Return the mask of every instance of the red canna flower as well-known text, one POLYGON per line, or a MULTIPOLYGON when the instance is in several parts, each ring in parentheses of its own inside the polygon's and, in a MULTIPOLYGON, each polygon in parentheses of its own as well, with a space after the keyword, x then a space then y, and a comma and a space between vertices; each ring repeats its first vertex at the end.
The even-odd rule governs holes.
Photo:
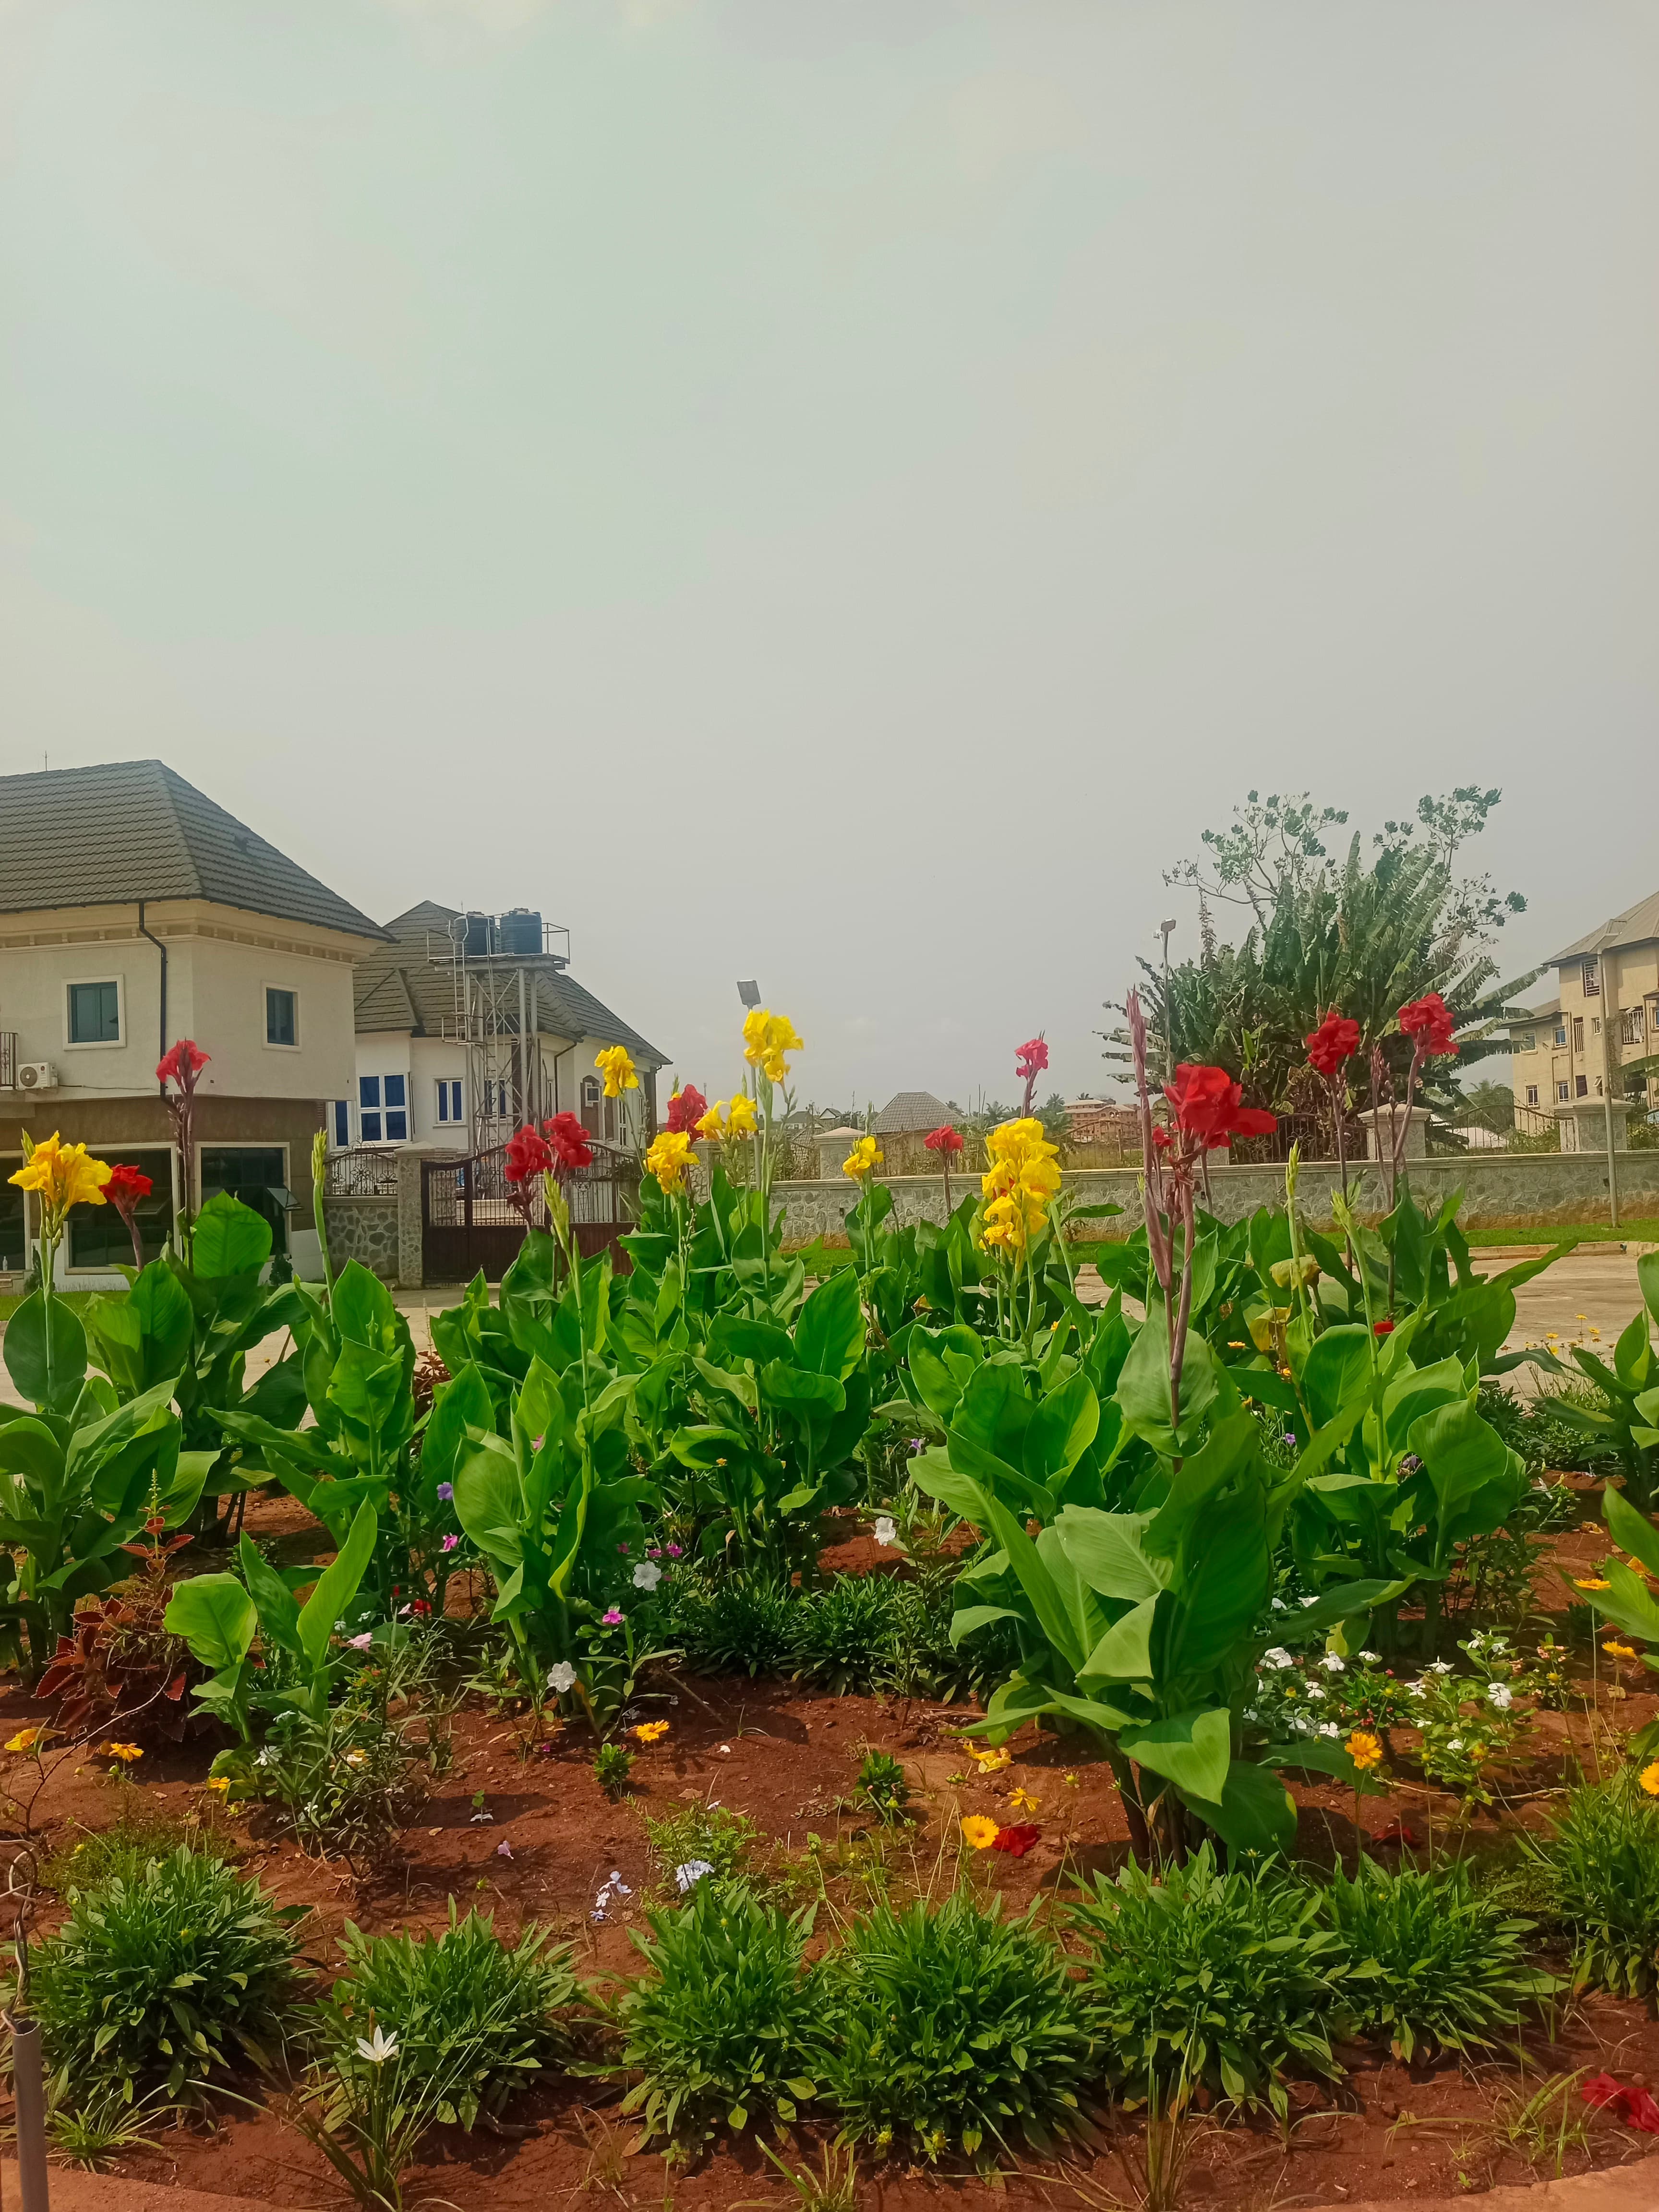
POLYGON ((1413 1040, 1415 1055, 1421 1057, 1455 1055, 1458 1049, 1453 1039, 1456 1021, 1438 994, 1431 993, 1399 1009, 1398 1019, 1401 1033, 1413 1040))
POLYGON ((959 1153, 963 1150, 964 1141, 961 1135, 949 1124, 930 1132, 924 1139, 925 1148, 947 1158, 959 1153))
POLYGON ((1220 1067, 1182 1063, 1177 1066, 1175 1084, 1166 1087, 1165 1096, 1174 1111, 1177 1127, 1187 1136, 1197 1139, 1205 1149, 1224 1148, 1237 1137, 1270 1133, 1276 1127, 1276 1116, 1265 1109, 1242 1107, 1242 1087, 1220 1067))
POLYGON ((112 1168, 109 1180, 104 1187, 104 1197, 130 1224, 137 1205, 153 1192, 152 1179, 134 1166, 118 1163, 112 1168))
POLYGON ((1042 1830, 1034 1824, 1025 1823, 1000 1827, 990 1847, 994 1850, 1022 1859, 1040 1838, 1042 1830))
POLYGON ((189 1039, 181 1039, 166 1053, 156 1066, 155 1076, 159 1082, 176 1082, 184 1091, 193 1090, 196 1079, 209 1062, 210 1057, 189 1039))
POLYGON ((1581 2092, 1585 2101, 1595 2108, 1609 2109, 1619 2120, 1639 2131, 1659 2135, 1659 2105, 1646 2088, 1637 2085, 1622 2085, 1604 2069, 1585 2082, 1581 2092))
POLYGON ((1392 1334, 1395 1327, 1393 1318, 1385 1318, 1373 1324, 1373 1334, 1380 1339, 1392 1334))
MULTIPOLYGON (((588 1134, 574 1112, 563 1111, 542 1125, 550 1156, 548 1165, 563 1170, 591 1165, 593 1156, 588 1134)), ((688 1094, 694 1098, 698 1095, 693 1091, 688 1094)))
POLYGON ((1371 1838, 1372 1842, 1378 1844, 1389 1844, 1407 1846, 1416 1845, 1418 1838, 1414 1832, 1402 1818, 1396 1818, 1374 1832, 1371 1838))
POLYGON ((554 1164, 553 1155, 547 1143, 535 1128, 527 1127, 520 1129, 505 1147, 504 1176, 508 1182, 522 1184, 551 1170, 554 1164))
POLYGON ((1358 1051, 1360 1039, 1359 1024, 1354 1020, 1342 1017, 1334 1008, 1327 1012, 1317 1029, 1304 1038, 1310 1065, 1328 1080, 1334 1080, 1345 1061, 1358 1051))
POLYGON ((1048 1067, 1049 1055, 1045 1039, 1040 1035, 1018 1047, 1016 1056, 1016 1072, 1022 1081, 1030 1081, 1048 1067))
POLYGON ((672 1095, 668 1103, 665 1125, 668 1133, 691 1133, 708 1110, 708 1100, 694 1085, 687 1085, 672 1095))

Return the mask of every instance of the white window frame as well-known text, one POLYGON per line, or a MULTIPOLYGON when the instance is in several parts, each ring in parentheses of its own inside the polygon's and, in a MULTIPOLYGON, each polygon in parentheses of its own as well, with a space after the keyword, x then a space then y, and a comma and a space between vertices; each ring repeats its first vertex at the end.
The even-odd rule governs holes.
POLYGON ((1535 1108, 1539 1103, 1539 1086, 1535 1084, 1526 1086, 1526 1102, 1528 1105, 1535 1108))
POLYGON ((65 979, 63 987, 63 1021, 64 1050, 72 1052, 124 1049, 129 1038, 124 974, 104 971, 91 976, 65 979), (118 994, 118 1036, 113 1039, 76 1041, 71 1037, 70 994, 75 988, 105 985, 113 981, 118 994))
POLYGON ((440 1078, 435 1079, 437 1100, 436 1126, 446 1128, 461 1127, 465 1121, 463 1078, 440 1078))
POLYGON ((301 994, 297 986, 283 981, 268 980, 261 983, 261 1032, 264 1048, 286 1054, 297 1053, 301 1048, 303 1037, 302 1025, 301 994), (295 1042, 290 1046, 274 1042, 270 1036, 270 1012, 267 994, 273 990, 291 996, 294 1003, 295 1042))
POLYGON ((407 1071, 359 1073, 357 1105, 360 1143, 391 1146, 411 1142, 414 1135, 414 1120, 410 1096, 410 1079, 407 1071), (400 1106, 389 1105, 386 1101, 385 1085, 393 1080, 401 1081, 404 1087, 404 1103, 400 1106), (388 1116, 395 1113, 403 1115, 406 1129, 402 1136, 393 1136, 385 1129, 388 1116), (377 1086, 377 1103, 371 1105, 363 1101, 362 1087, 364 1083, 372 1083, 377 1086), (380 1124, 380 1133, 370 1135, 363 1130, 363 1115, 374 1114, 380 1124))

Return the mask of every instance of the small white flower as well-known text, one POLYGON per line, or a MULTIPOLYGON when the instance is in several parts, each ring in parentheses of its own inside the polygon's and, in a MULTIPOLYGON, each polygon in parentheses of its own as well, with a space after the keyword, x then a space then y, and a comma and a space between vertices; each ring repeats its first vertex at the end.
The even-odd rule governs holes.
POLYGON ((547 1688, 560 1695, 567 1694, 575 1683, 578 1672, 570 1662, 560 1662, 554 1665, 548 1678, 547 1688))
POLYGON ((662 1568, 653 1562, 643 1561, 634 1566, 632 1579, 635 1587, 647 1592, 655 1590, 662 1579, 662 1568))
POLYGON ((361 1767, 366 1763, 367 1753, 361 1748, 355 1748, 344 1754, 344 1763, 354 1768, 361 1767))
POLYGON ((1305 1686, 1305 1694, 1309 1698, 1322 1701, 1326 1694, 1323 1686, 1310 1682, 1305 1686))
POLYGON ((1451 1674, 1452 1670, 1450 1663, 1444 1662, 1435 1662, 1430 1663, 1425 1672, 1443 1676, 1451 1674))
POLYGON ((396 2033, 387 2037, 377 2025, 371 2041, 360 2038, 356 2039, 356 2051, 365 2061, 378 2066, 396 2056, 398 2047, 396 2033))
POLYGON ((1341 1732, 1340 1726, 1334 1723, 1328 1722, 1321 1724, 1318 1732, 1322 1737, 1333 1738, 1340 1736, 1341 1732))
POLYGON ((277 1765, 277 1755, 272 1747, 267 1746, 261 1748, 255 1759, 255 1765, 264 1769, 277 1765))
POLYGON ((1429 1686, 1425 1681, 1419 1680, 1406 1686, 1409 1693, 1416 1697, 1426 1697, 1429 1693, 1429 1686))
POLYGON ((1462 1750, 1464 1746, 1464 1740, 1460 1736, 1448 1740, 1445 1748, 1449 1753, 1455 1753, 1462 1750))
POLYGON ((1346 1672, 1345 1662, 1335 1653, 1328 1653, 1319 1662, 1327 1672, 1339 1674, 1346 1672))
POLYGON ((1294 1664, 1291 1654, 1282 1647, 1271 1647, 1263 1653, 1261 1664, 1281 1670, 1294 1664))
POLYGON ((1505 1711, 1510 1709, 1513 1702, 1513 1694, 1509 1686, 1498 1682, 1492 1682, 1487 1685, 1486 1694, 1489 1702, 1498 1711, 1505 1711))
POLYGON ((698 1859, 691 1859, 675 1869, 675 1879, 679 1893, 684 1895, 702 1880, 715 1871, 711 1863, 698 1859))
POLYGON ((1274 1597, 1271 1601, 1271 1609, 1276 1612, 1281 1612, 1288 1610, 1286 1604, 1281 1598, 1274 1597))
POLYGON ((1302 1607, 1305 1609, 1312 1607, 1319 1601, 1317 1595, 1305 1595, 1301 1601, 1302 1607))
POLYGON ((896 1521, 890 1516, 883 1515, 878 1516, 874 1523, 873 1532, 875 1542, 883 1547, 890 1547, 896 1540, 898 1532, 896 1521))
POLYGON ((1372 1664, 1379 1663, 1381 1655, 1368 1650, 1362 1650, 1358 1656, 1362 1662, 1372 1664))

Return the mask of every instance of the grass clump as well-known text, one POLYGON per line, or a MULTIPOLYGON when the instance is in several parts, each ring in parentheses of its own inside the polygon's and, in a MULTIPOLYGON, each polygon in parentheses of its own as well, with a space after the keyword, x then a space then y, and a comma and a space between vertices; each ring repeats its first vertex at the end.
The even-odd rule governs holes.
POLYGON ((665 1875, 673 1879, 679 1892, 684 1895, 707 1875, 725 1881, 742 1872, 757 1832, 747 1816, 717 1805, 693 1804, 678 1812, 661 1817, 644 1816, 645 1832, 653 1855, 665 1875), (690 1869, 697 1869, 688 1880, 683 1878, 690 1869))
POLYGON ((1110 2081, 1141 2094, 1200 2082, 1245 2107, 1268 2102, 1282 2118, 1289 2109, 1283 2078, 1297 2067, 1333 2079, 1340 2073, 1329 2039, 1352 2032, 1352 2009, 1345 1991, 1346 1960, 1340 1939, 1321 1923, 1319 1893, 1273 1869, 1219 1873, 1207 1844, 1182 1866, 1166 1866, 1157 1881, 1142 1868, 1127 1864, 1114 1880, 1097 1874, 1093 1891, 1071 1909, 1071 1924, 1089 1948, 1082 2002, 1110 2081))
POLYGON ((1659 1990, 1659 1802, 1645 1795, 1633 1774, 1625 1774, 1571 1790, 1547 1838, 1522 1839, 1528 1869, 1545 1911, 1569 1933, 1574 1942, 1574 1986, 1601 1988, 1621 1996, 1650 1998, 1659 1990))
POLYGON ((31 1965, 31 1993, 49 2060, 61 2087, 83 2107, 94 2085, 113 2082, 125 2102, 155 2090, 174 2102, 200 2104, 210 2084, 233 2072, 244 2057, 263 2063, 283 2027, 283 2013, 296 1978, 289 1923, 300 1913, 274 1905, 254 1881, 244 1881, 222 1860, 180 1848, 166 1856, 125 1867, 69 1892, 71 1912, 64 1925, 39 1946, 31 1965))
POLYGON ((1510 1890, 1502 1886, 1478 1891, 1465 1861, 1434 1869, 1387 1870, 1372 1860, 1362 1860, 1354 1881, 1338 1872, 1325 1896, 1328 1922, 1346 1948, 1354 1968, 1348 1990, 1360 2032, 1389 2039, 1394 2056, 1408 2063, 1420 2053, 1487 2047, 1496 2031, 1516 2025, 1524 2007, 1559 1988, 1557 1977, 1528 1966, 1526 1947, 1535 1923, 1508 1911, 1510 1890))
POLYGON ((982 2162, 1018 2135, 1045 2154, 1060 2137, 1090 2133, 1081 2100, 1091 2074, 1091 2045, 1062 1955, 1034 1928, 1030 1914, 1005 1923, 996 1900, 987 1909, 960 1890, 932 1912, 919 1902, 901 1913, 884 1905, 852 1927, 832 1968, 835 1993, 827 2082, 843 2114, 845 2140, 917 2154, 932 2163, 954 2149, 982 2162))
POLYGON ((815 2097, 825 2052, 820 1976, 803 1964, 811 1910, 790 1914, 762 1902, 745 1884, 706 1878, 696 1884, 686 1909, 662 1909, 652 1915, 650 1935, 632 1934, 649 1970, 628 1985, 614 2008, 623 2040, 622 2063, 638 2074, 622 2109, 641 2116, 640 2144, 709 2140, 721 2125, 742 2132, 752 2120, 793 2121, 800 2104, 815 2097))
POLYGON ((886 1826, 897 1826, 908 1819, 909 1785, 902 1763, 892 1755, 878 1749, 867 1750, 860 1768, 854 1802, 872 1814, 886 1826))
POLYGON ((471 2129, 481 2112, 496 2115, 512 2094, 569 2054, 569 2033, 561 2017, 578 1996, 568 1947, 548 1948, 547 1932, 531 1925, 511 1948, 495 1936, 493 1918, 473 1911, 461 1920, 451 1899, 448 1926, 440 1932, 368 1937, 349 1922, 340 1942, 346 1966, 314 2016, 322 2043, 337 2062, 377 2028, 396 2037, 407 2070, 443 2086, 434 2109, 436 2120, 471 2129))

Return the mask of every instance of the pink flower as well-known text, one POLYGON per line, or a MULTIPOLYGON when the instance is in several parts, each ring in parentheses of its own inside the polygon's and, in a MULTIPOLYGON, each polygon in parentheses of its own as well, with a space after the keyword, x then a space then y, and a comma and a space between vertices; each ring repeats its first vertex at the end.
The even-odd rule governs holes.
POLYGON ((497 1844, 495 1855, 510 1862, 514 1856, 510 1843, 504 1838, 497 1844))
POLYGON ((359 1650, 365 1650, 370 1648, 373 1639, 371 1632, 365 1632, 348 1640, 349 1647, 359 1650))
POLYGON ((452 1533, 445 1535, 441 1540, 441 1550, 447 1553, 458 1547, 460 1540, 459 1535, 452 1533))
POLYGON ((625 1618, 620 1608, 612 1606, 602 1616, 602 1625, 609 1626, 621 1625, 625 1618))

